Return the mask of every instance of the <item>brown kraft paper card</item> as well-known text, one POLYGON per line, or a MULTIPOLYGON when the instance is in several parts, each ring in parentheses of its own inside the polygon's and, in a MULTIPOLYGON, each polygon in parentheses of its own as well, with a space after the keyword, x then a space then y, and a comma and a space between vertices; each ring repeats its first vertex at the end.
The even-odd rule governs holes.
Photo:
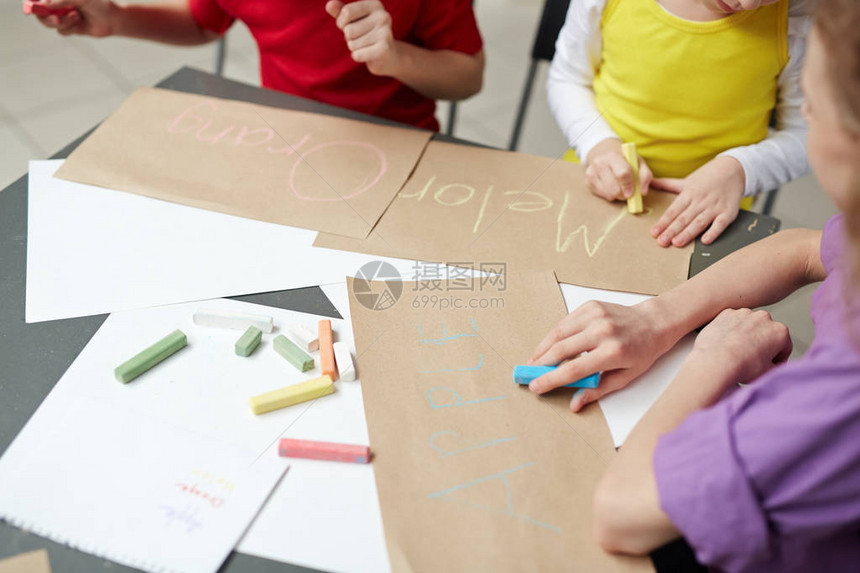
POLYGON ((645 214, 629 215, 624 202, 611 203, 592 195, 586 188, 583 167, 567 162, 523 154, 431 141, 414 173, 366 240, 320 233, 315 246, 380 255, 478 267, 481 262, 506 262, 510 271, 554 270, 559 281, 590 287, 656 295, 686 280, 693 246, 661 248, 649 231, 676 195, 652 190, 645 198, 645 214))
POLYGON ((512 366, 523 363, 536 345, 567 311, 553 272, 536 272, 475 279, 470 291, 452 290, 450 281, 442 292, 428 293, 423 283, 402 283, 349 279, 350 306, 376 479, 391 565, 395 572, 476 571, 653 572, 650 559, 610 556, 597 545, 592 534, 592 496, 597 483, 614 452, 610 434, 597 404, 574 416, 567 408, 573 389, 562 389, 543 398, 512 382, 512 366))
POLYGON ((253 219, 361 238, 366 237, 414 168, 432 133, 427 131, 392 127, 316 114, 277 109, 252 104, 152 88, 139 88, 89 137, 70 156, 57 173, 57 177, 253 219))

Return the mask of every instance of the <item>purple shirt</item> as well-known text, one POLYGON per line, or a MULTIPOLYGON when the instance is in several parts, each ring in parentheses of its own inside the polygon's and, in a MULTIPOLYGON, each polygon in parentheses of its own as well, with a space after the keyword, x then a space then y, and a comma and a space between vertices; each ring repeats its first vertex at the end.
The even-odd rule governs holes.
POLYGON ((690 415, 679 428, 660 438, 654 457, 656 478, 662 508, 691 545, 701 563, 729 572, 860 572, 860 351, 850 341, 848 323, 860 334, 860 293, 855 287, 853 312, 849 312, 844 297, 848 272, 845 243, 842 216, 836 216, 825 225, 820 252, 828 277, 813 294, 811 309, 816 335, 804 358, 774 368, 752 384, 733 393, 712 407, 690 415))

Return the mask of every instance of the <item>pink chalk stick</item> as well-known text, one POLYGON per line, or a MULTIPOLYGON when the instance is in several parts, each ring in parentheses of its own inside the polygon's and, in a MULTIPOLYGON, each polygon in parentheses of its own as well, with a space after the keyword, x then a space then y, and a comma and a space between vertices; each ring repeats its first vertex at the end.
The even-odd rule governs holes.
POLYGON ((288 457, 356 463, 370 463, 370 446, 365 446, 314 441, 290 439, 285 438, 280 440, 279 447, 279 456, 288 457))
POLYGON ((28 0, 23 3, 23 10, 24 14, 28 15, 32 14, 38 16, 48 16, 52 15, 63 16, 68 14, 76 10, 76 8, 72 7, 51 8, 40 3, 28 0))

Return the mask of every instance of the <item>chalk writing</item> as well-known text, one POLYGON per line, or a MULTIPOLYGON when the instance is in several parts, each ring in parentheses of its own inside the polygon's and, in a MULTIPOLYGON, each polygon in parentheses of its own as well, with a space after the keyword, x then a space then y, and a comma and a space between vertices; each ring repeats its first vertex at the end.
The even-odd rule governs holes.
POLYGON ((267 153, 288 156, 297 155, 288 176, 288 186, 296 197, 305 201, 332 202, 346 200, 357 197, 375 186, 385 174, 388 168, 386 153, 374 144, 359 141, 341 140, 318 143, 303 153, 299 151, 311 141, 312 134, 306 133, 293 142, 287 141, 270 126, 262 127, 230 122, 217 123, 219 106, 214 102, 207 101, 194 104, 181 112, 167 123, 167 133, 188 136, 199 142, 212 146, 223 143, 232 147, 258 148, 267 153), (351 189, 335 191, 335 196, 310 196, 296 180, 301 166, 306 164, 313 172, 313 177, 328 183, 309 162, 309 157, 327 149, 332 158, 328 165, 336 165, 336 159, 350 153, 354 154, 356 149, 363 151, 369 157, 361 159, 360 164, 369 168, 369 175, 359 180, 351 189))
POLYGON ((536 462, 529 462, 503 471, 432 493, 427 495, 428 499, 434 499, 461 504, 477 509, 484 510, 516 518, 551 531, 558 534, 562 534, 562 529, 550 524, 516 512, 513 505, 511 489, 508 475, 523 469, 536 466, 536 462), (462 499, 454 498, 453 494, 491 482, 498 479, 504 486, 504 506, 497 506, 481 504, 462 499))
POLYGON ((210 484, 219 486, 231 493, 234 491, 235 487, 234 481, 219 475, 217 475, 207 470, 203 470, 195 468, 192 472, 197 478, 210 484))
POLYGON ((420 324, 418 325, 419 333, 421 337, 420 344, 443 344, 451 342, 461 338, 470 337, 478 337, 478 330, 474 318, 472 318, 471 322, 474 333, 467 333, 452 335, 448 335, 447 328, 445 324, 442 325, 443 333, 442 338, 432 339, 434 338, 424 338, 423 331, 423 326, 420 324))
MULTIPOLYGON (((570 193, 565 191, 556 219, 556 241, 555 250, 558 254, 567 252, 577 235, 581 235, 585 252, 589 258, 593 258, 598 252, 601 246, 616 226, 627 214, 626 208, 620 209, 619 213, 611 219, 601 233, 592 243, 589 239, 589 226, 583 223, 565 236, 563 232, 564 220, 567 215, 570 201, 570 193)), ((461 183, 449 183, 436 187, 437 177, 432 175, 420 190, 411 192, 400 192, 398 199, 421 201, 428 197, 438 205, 451 208, 461 207, 471 202, 479 193, 475 187, 461 183)), ((500 197, 514 197, 504 206, 506 210, 525 213, 533 213, 553 209, 555 205, 554 201, 544 193, 531 190, 510 190, 500 193, 500 197)), ((494 192, 494 185, 489 185, 483 193, 472 229, 472 234, 478 234, 485 217, 490 199, 494 192)))
POLYGON ((626 206, 621 207, 619 213, 613 218, 593 244, 589 244, 589 229, 587 225, 581 225, 575 230, 567 235, 562 243, 562 228, 563 220, 569 201, 569 194, 565 193, 563 202, 557 220, 556 252, 563 253, 567 251, 575 236, 581 234, 585 250, 589 258, 593 258, 606 238, 611 232, 614 227, 625 217, 628 212, 626 206))
POLYGON ((490 447, 499 444, 514 441, 518 439, 517 437, 500 438, 476 444, 463 448, 455 450, 445 450, 434 444, 437 437, 445 435, 451 435, 460 438, 460 434, 452 431, 440 431, 431 435, 430 440, 430 447, 440 453, 439 457, 444 458, 462 453, 490 447))

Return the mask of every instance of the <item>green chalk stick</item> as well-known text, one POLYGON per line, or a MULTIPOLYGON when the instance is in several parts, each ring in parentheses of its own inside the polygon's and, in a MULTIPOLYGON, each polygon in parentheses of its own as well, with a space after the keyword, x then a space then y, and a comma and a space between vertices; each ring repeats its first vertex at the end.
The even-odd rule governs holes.
POLYGON ((180 350, 187 345, 187 336, 180 330, 176 330, 116 368, 114 373, 118 381, 127 383, 145 372, 180 350))
POLYGON ((274 348, 276 352, 282 356, 301 372, 305 372, 314 368, 314 359, 304 352, 295 344, 283 335, 280 335, 274 338, 274 348))
POLYGON ((261 342, 262 332, 259 328, 253 326, 249 326, 243 335, 235 342, 235 351, 237 355, 247 357, 252 354, 261 342))

